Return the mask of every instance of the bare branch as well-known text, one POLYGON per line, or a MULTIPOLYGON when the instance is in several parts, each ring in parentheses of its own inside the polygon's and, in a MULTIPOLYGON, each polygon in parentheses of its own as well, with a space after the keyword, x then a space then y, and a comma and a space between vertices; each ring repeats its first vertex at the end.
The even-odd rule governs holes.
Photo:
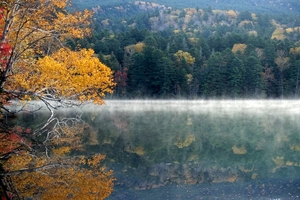
POLYGON ((64 164, 58 163, 53 163, 55 164, 50 164, 39 167, 34 168, 30 169, 29 168, 27 169, 23 169, 14 171, 4 172, 0 172, 0 176, 4 176, 13 175, 29 172, 34 172, 38 171, 45 170, 57 167, 61 167, 65 168, 68 167, 72 167, 72 166, 64 164))

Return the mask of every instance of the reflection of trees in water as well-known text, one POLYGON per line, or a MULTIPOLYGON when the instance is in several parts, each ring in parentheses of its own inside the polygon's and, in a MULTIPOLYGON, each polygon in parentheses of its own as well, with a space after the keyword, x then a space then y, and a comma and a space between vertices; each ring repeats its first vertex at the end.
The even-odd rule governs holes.
POLYGON ((20 113, 11 124, 17 124, 15 133, 19 133, 22 137, 16 137, 22 142, 28 142, 28 149, 21 149, 19 144, 16 143, 17 153, 13 152, 9 160, 1 161, 1 169, 6 170, 1 172, 1 177, 5 185, 13 186, 15 191, 9 190, 22 198, 28 197, 46 199, 52 197, 57 199, 68 196, 72 196, 72 199, 79 199, 81 194, 88 198, 96 194, 90 192, 90 189, 102 195, 107 196, 111 193, 114 179, 112 171, 106 170, 99 163, 106 157, 98 154, 86 157, 76 154, 75 157, 73 152, 79 152, 83 150, 83 145, 90 144, 97 145, 98 134, 75 113, 71 112, 61 112, 53 113, 50 118, 48 113, 44 112, 24 113, 20 113), (35 133, 31 130, 37 130, 35 133), (10 181, 7 183, 8 177, 10 181))
POLYGON ((116 175, 118 177, 117 184, 122 185, 130 185, 140 189, 153 188, 173 183, 180 184, 217 183, 225 182, 229 183, 240 181, 256 181, 271 177, 277 178, 286 177, 293 177, 298 171, 300 159, 298 154, 300 142, 298 138, 300 127, 297 123, 297 117, 250 113, 240 113, 230 114, 226 113, 194 112, 180 112, 171 110, 158 112, 151 111, 143 112, 99 112, 98 116, 91 123, 98 132, 99 145, 85 147, 89 150, 104 152, 113 163, 106 163, 112 166, 119 166, 120 170, 116 175), (277 156, 283 157, 281 164, 275 163, 277 156), (130 177, 137 177, 128 179, 130 177))
POLYGON ((119 130, 120 134, 122 134, 124 132, 128 132, 128 119, 125 113, 121 113, 118 115, 114 116, 113 121, 117 129, 119 130))
MULTIPOLYGON (((117 179, 116 184, 120 186, 132 187, 138 190, 158 188, 174 184, 183 185, 213 184, 243 182, 258 182, 269 177, 281 179, 283 177, 292 177, 296 174, 300 174, 299 167, 299 143, 298 135, 300 127, 297 123, 297 118, 286 117, 274 119, 270 116, 260 115, 213 115, 209 113, 196 114, 196 113, 164 111, 159 113, 153 112, 138 113, 126 112, 99 112, 92 119, 88 113, 83 113, 82 119, 87 121, 92 127, 84 131, 89 133, 85 148, 88 153, 96 152, 105 153, 107 157, 106 165, 115 169, 117 179)), ((62 118, 67 117, 67 113, 59 114, 62 118)), ((259 190, 252 187, 254 191, 259 190)))
POLYGON ((205 183, 189 185, 185 184, 184 185, 176 184, 169 184, 164 187, 155 188, 154 190, 150 190, 136 191, 129 190, 125 187, 117 186, 114 193, 107 199, 133 199, 131 200, 140 199, 146 200, 159 199, 203 199, 207 200, 224 199, 297 199, 299 194, 298 187, 300 183, 300 179, 288 180, 270 179, 272 180, 265 180, 234 183, 205 183))

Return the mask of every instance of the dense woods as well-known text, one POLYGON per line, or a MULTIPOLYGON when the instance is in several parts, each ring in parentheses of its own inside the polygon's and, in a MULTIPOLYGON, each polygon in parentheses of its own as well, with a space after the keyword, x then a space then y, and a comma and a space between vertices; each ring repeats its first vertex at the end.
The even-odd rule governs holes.
MULTIPOLYGON (((184 8, 191 7, 198 8, 196 7, 203 8, 210 7, 214 9, 219 9, 223 10, 232 9, 241 11, 242 10, 247 10, 253 12, 265 12, 282 13, 299 12, 300 4, 298 0, 275 0, 271 1, 267 0, 239 0, 238 2, 233 0, 203 0, 199 1, 195 0, 184 1, 180 0, 152 0, 151 2, 157 3, 176 8, 184 8)), ((91 8, 99 6, 97 5, 104 6, 118 6, 125 3, 135 2, 131 0, 74 0, 73 4, 75 7, 80 9, 85 8, 91 8)))
POLYGON ((176 9, 154 3, 137 2, 129 4, 124 4, 117 7, 94 7, 95 12, 93 25, 94 29, 91 37, 68 42, 74 49, 79 43, 81 47, 93 48, 103 62, 113 69, 117 86, 113 97, 138 98, 238 98, 297 98, 299 93, 300 25, 298 15, 294 14, 255 13, 244 10, 240 11, 232 10, 215 10, 210 7, 204 8, 194 8, 176 9))

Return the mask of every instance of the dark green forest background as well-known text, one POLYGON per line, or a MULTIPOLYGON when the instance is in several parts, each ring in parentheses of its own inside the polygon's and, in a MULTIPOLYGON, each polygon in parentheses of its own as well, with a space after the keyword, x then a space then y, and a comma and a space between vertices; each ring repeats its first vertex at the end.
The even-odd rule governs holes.
POLYGON ((129 2, 125 0, 106 1, 84 0, 75 0, 74 5, 75 9, 92 8, 95 13, 92 25, 94 29, 92 35, 80 40, 70 40, 68 44, 72 49, 79 45, 86 48, 93 48, 100 60, 114 70, 117 86, 113 98, 299 98, 300 62, 300 20, 299 16, 300 2, 292 0, 288 1, 239 1, 237 5, 234 0, 204 1, 188 1, 184 4, 180 1, 159 0, 160 4, 147 2, 129 2))
MULTIPOLYGON (((214 9, 218 9, 227 10, 231 9, 238 10, 247 10, 253 12, 269 12, 278 13, 289 12, 287 13, 294 12, 299 12, 300 8, 300 2, 297 0, 272 0, 274 1, 266 0, 189 0, 185 1, 181 0, 154 0, 150 1, 156 3, 161 4, 175 8, 185 8, 189 7, 200 8, 211 7, 214 9)), ((86 8, 91 8, 99 6, 97 5, 104 6, 114 6, 129 3, 136 2, 133 0, 73 0, 73 5, 79 9, 86 8)))

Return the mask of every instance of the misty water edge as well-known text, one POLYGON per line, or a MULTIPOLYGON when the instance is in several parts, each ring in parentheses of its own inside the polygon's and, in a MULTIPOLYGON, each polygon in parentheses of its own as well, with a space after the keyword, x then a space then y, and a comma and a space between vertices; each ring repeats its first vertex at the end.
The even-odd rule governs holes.
MULTIPOLYGON (((91 126, 86 139, 85 154, 101 153, 106 154, 105 166, 114 170, 116 179, 114 193, 107 199, 255 199, 298 199, 300 195, 300 101, 284 100, 207 101, 203 100, 191 101, 171 101, 107 100, 105 105, 99 106, 89 104, 83 105, 79 111, 81 118, 91 126)), ((67 116, 69 112, 74 114, 75 110, 65 110, 57 114, 67 116)), ((36 119, 37 112, 31 119, 27 117, 26 119, 31 121, 36 119)))

